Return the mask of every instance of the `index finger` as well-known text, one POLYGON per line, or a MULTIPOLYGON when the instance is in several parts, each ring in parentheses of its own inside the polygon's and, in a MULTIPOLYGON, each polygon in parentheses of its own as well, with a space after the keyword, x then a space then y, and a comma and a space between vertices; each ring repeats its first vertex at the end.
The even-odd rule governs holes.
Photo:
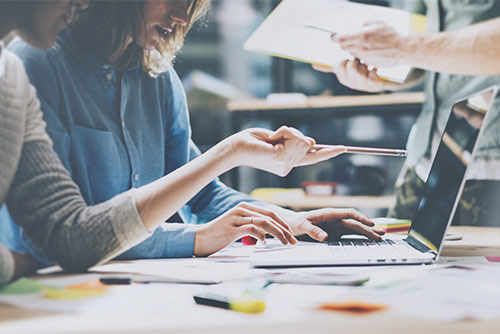
POLYGON ((248 210, 251 210, 264 215, 272 218, 273 219, 282 226, 282 227, 290 232, 292 232, 292 231, 289 225, 277 214, 273 211, 264 209, 264 208, 245 202, 240 202, 239 206, 248 210))
POLYGON ((317 148, 313 147, 300 162, 300 165, 307 165, 316 163, 330 159, 335 157, 346 152, 346 148, 343 145, 333 146, 326 148, 317 148))
POLYGON ((321 209, 319 210, 311 211, 311 215, 316 215, 316 217, 311 217, 314 221, 321 222, 330 220, 345 219, 353 219, 360 222, 365 225, 371 227, 375 225, 373 221, 366 216, 360 212, 354 209, 321 209))
POLYGON ((343 219, 342 222, 346 228, 361 235, 363 235, 373 240, 380 240, 382 235, 386 233, 383 230, 377 229, 372 228, 364 225, 357 221, 350 219, 343 219))

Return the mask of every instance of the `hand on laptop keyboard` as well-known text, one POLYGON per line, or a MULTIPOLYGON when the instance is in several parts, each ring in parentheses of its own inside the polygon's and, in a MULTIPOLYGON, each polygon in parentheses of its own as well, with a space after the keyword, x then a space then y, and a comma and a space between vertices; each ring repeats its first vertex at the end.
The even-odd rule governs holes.
POLYGON ((379 228, 376 228, 374 222, 358 211, 353 209, 319 209, 313 211, 290 213, 285 215, 280 213, 285 220, 289 225, 296 236, 307 235, 317 241, 324 241, 328 239, 337 239, 346 234, 358 234, 363 235, 373 240, 380 240, 385 231, 379 228))

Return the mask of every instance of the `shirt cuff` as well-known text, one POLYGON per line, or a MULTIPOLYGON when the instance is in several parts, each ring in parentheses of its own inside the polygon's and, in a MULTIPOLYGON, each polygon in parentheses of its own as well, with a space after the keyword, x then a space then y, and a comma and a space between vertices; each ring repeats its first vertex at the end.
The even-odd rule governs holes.
POLYGON ((136 206, 135 193, 135 188, 128 191, 117 196, 110 200, 110 204, 111 208, 110 217, 117 239, 121 245, 122 249, 126 249, 139 243, 152 235, 145 227, 140 216, 136 206))
POLYGON ((170 258, 189 257, 193 256, 194 250, 194 239, 197 226, 184 224, 172 223, 163 223, 154 232, 152 236, 117 257, 118 260, 151 259, 170 258))
POLYGON ((164 229, 167 241, 163 244, 165 248, 165 257, 172 258, 188 257, 192 257, 194 253, 194 243, 195 233, 198 228, 198 226, 175 223, 167 223, 162 225, 162 229, 164 229))

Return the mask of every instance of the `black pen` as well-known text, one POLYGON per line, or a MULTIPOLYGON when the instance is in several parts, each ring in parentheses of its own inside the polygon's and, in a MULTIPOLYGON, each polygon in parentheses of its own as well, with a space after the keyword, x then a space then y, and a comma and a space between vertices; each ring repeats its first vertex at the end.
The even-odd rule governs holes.
POLYGON ((224 296, 208 293, 201 293, 193 296, 194 299, 197 304, 221 308, 240 312, 253 314, 257 313, 261 313, 265 311, 266 303, 262 300, 251 298, 232 298, 224 296))
POLYGON ((102 277, 101 279, 100 277, 100 282, 107 285, 129 285, 133 283, 133 282, 132 278, 122 277, 102 277))

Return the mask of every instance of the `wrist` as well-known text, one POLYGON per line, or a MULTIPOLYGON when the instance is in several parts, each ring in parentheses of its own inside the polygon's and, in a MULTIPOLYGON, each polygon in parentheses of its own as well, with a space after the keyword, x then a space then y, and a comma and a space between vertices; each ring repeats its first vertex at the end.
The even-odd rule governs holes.
POLYGON ((423 35, 420 33, 410 33, 410 34, 402 38, 402 46, 403 54, 401 58, 401 64, 408 64, 413 67, 417 67, 417 59, 421 59, 422 45, 422 39, 423 35))
POLYGON ((209 227, 208 229, 210 222, 199 227, 196 231, 194 237, 193 255, 197 257, 202 257, 207 256, 211 254, 207 248, 206 242, 209 237, 209 227))
POLYGON ((193 254, 195 256, 200 256, 201 250, 203 248, 202 244, 203 240, 203 233, 199 228, 195 233, 194 237, 193 254))
POLYGON ((241 165, 239 158, 239 150, 238 143, 231 137, 227 138, 220 142, 207 152, 212 156, 212 161, 220 165, 219 167, 220 169, 219 174, 222 174, 232 169, 241 165))

